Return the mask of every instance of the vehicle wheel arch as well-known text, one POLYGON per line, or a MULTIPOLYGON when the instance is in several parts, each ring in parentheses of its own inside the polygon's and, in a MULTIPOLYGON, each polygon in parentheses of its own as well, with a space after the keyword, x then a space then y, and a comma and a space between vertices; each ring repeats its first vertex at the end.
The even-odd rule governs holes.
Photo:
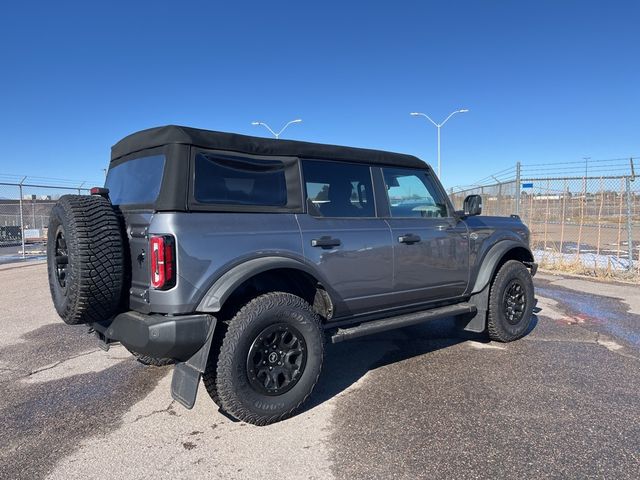
POLYGON ((234 315, 236 310, 256 296, 276 291, 287 292, 298 296, 307 301, 324 320, 331 318, 335 310, 334 303, 336 296, 319 277, 312 267, 298 260, 286 257, 261 257, 248 260, 233 267, 216 280, 199 303, 197 310, 212 313, 221 320, 234 315))
POLYGON ((483 291, 492 281, 498 271, 503 264, 510 260, 517 260, 525 264, 528 268, 532 268, 535 261, 532 252, 527 246, 522 243, 511 240, 505 240, 495 244, 486 254, 482 260, 480 267, 471 291, 472 295, 483 291))

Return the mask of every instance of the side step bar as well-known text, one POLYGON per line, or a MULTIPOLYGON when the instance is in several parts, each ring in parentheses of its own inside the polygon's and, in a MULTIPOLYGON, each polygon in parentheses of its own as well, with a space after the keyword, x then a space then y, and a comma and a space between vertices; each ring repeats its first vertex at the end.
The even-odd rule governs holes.
POLYGON ((366 322, 360 324, 352 327, 342 328, 338 329, 331 337, 332 344, 363 336, 380 332, 422 323, 428 321, 465 314, 475 314, 477 310, 475 305, 467 303, 462 303, 451 305, 413 313, 366 322))

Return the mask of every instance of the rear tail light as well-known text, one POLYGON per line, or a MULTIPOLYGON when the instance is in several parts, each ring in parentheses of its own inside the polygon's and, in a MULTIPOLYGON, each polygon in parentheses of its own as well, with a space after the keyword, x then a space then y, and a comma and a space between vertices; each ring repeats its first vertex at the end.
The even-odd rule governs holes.
POLYGON ((152 236, 150 240, 151 260, 151 284, 153 288, 164 290, 171 288, 175 286, 176 276, 175 247, 175 242, 173 236, 152 236))
POLYGON ((98 187, 93 187, 89 190, 91 195, 96 195, 101 196, 108 199, 109 190, 108 188, 98 187))

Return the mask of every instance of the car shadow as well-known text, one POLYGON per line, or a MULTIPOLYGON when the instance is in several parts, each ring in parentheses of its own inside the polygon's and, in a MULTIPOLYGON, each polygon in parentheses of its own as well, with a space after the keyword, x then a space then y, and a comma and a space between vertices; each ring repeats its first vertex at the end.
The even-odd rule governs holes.
MULTIPOLYGON (((487 334, 467 332, 461 329, 454 318, 445 318, 413 326, 388 331, 334 344, 329 341, 326 345, 323 369, 317 384, 303 411, 309 410, 335 397, 357 382, 371 370, 450 347, 470 340, 483 343, 490 343, 487 334)), ((534 330, 538 322, 537 313, 541 310, 536 307, 526 336, 534 330)))
POLYGON ((304 410, 309 410, 336 396, 357 382, 368 372, 384 366, 449 347, 469 340, 488 342, 486 335, 465 332, 457 327, 454 318, 445 318, 417 325, 371 335, 334 344, 329 341, 326 346, 323 369, 318 382, 304 410))

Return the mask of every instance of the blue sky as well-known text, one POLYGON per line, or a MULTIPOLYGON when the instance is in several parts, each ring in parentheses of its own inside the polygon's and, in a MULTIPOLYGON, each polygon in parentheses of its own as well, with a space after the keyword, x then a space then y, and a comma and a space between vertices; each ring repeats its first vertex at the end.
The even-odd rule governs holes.
POLYGON ((0 13, 0 174, 25 174, 75 179, 100 179, 113 143, 135 130, 171 123, 263 136, 269 133, 249 123, 261 119, 275 127, 300 116, 304 122, 287 130, 285 138, 394 150, 417 155, 436 166, 436 130, 426 120, 409 117, 409 111, 425 111, 440 121, 455 108, 466 107, 471 112, 453 117, 442 131, 443 184, 448 187, 472 182, 520 161, 530 163, 621 157, 640 154, 640 3, 633 1, 605 1, 295 2, 155 2, 5 2, 0 13))

